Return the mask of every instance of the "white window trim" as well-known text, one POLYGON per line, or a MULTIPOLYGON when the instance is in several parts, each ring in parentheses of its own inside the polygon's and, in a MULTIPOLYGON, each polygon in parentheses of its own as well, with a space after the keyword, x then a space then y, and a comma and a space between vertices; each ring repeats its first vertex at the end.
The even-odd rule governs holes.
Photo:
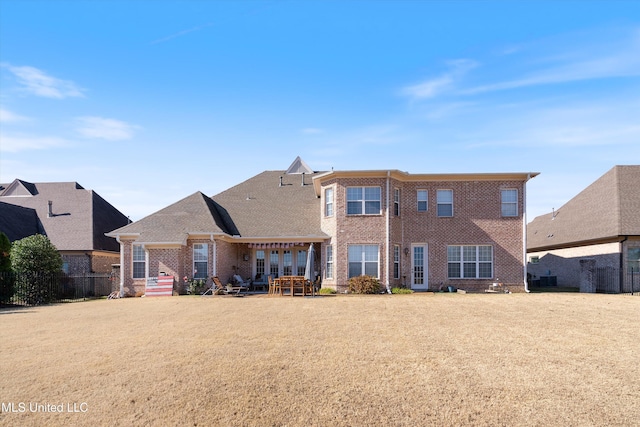
POLYGON ((436 192, 436 213, 437 217, 444 218, 449 218, 454 216, 454 193, 452 189, 438 189, 436 192), (443 191, 450 192, 451 196, 451 202, 440 202, 438 196, 439 192, 445 192, 443 191), (451 215, 440 215, 440 213, 438 207, 442 205, 450 205, 451 207, 451 215))
POLYGON ((335 208, 335 189, 332 187, 328 187, 330 188, 325 188, 324 195, 325 199, 324 202, 324 216, 327 217, 332 217, 334 216, 335 208), (331 200, 330 202, 328 201, 327 192, 331 192, 331 200), (330 213, 328 212, 329 208, 329 206, 331 207, 331 211, 330 213))
POLYGON ((131 268, 131 277, 134 279, 144 279, 148 277, 148 254, 144 245, 140 244, 132 244, 131 261, 132 259, 131 268), (134 267, 137 262, 144 262, 144 277, 135 277, 135 269, 134 267), (140 247, 144 254, 144 261, 136 260, 135 257, 135 247, 140 247))
POLYGON ((382 214, 382 187, 378 186, 350 186, 346 188, 345 201, 346 216, 356 216, 360 215, 373 216, 378 216, 382 214), (379 204, 379 208, 378 212, 374 213, 366 213, 366 202, 375 200, 366 200, 366 188, 376 188, 380 190, 379 193, 380 197, 376 200, 379 204), (362 199, 356 200, 348 200, 348 192, 349 188, 358 188, 362 190, 362 199), (349 205, 350 201, 352 203, 357 202, 361 202, 361 213, 349 213, 349 205))
POLYGON ((209 274, 209 247, 208 243, 194 243, 192 249, 192 277, 196 278, 196 261, 201 263, 206 262, 206 266, 205 270, 204 277, 198 277, 201 279, 206 279, 209 274), (196 245, 205 246, 201 249, 206 249, 205 260, 199 260, 201 259, 196 260, 196 245))
POLYGON ((451 264, 459 264, 460 268, 460 273, 459 277, 455 276, 449 276, 448 267, 447 270, 447 275, 449 279, 472 280, 485 280, 494 278, 495 258, 495 248, 491 245, 447 245, 447 267, 451 264), (481 261, 480 259, 479 252, 481 247, 491 247, 491 274, 487 277, 480 277, 479 273, 480 271, 480 264, 486 264, 490 261, 481 261), (475 277, 464 277, 464 266, 465 262, 468 263, 475 262, 475 277), (464 247, 475 247, 475 261, 465 261, 464 256, 464 247), (460 261, 449 261, 448 252, 450 247, 454 247, 459 248, 460 261))
POLYGON ((417 189, 416 192, 416 208, 417 212, 428 212, 429 207, 428 198, 428 190, 424 189, 417 189), (425 200, 420 200, 418 196, 420 192, 424 192, 426 197, 425 200), (426 207, 423 211, 419 207, 419 203, 421 202, 425 202, 426 206, 426 207))
POLYGON ((518 189, 514 188, 504 188, 506 189, 501 189, 500 193, 501 201, 501 216, 504 217, 519 217, 518 200, 519 198, 518 189), (513 201, 505 202, 504 199, 504 192, 507 191, 515 191, 516 195, 516 200, 512 202, 513 201), (503 208, 506 205, 515 205, 515 214, 511 215, 506 215, 503 208))
MULTIPOLYGON (((348 245, 347 252, 348 255, 350 247, 360 246, 361 248, 362 246, 360 263, 361 265, 361 275, 366 274, 366 263, 374 261, 366 261, 364 256, 365 252, 364 247, 376 247, 376 273, 375 278, 380 280, 380 245, 374 244, 354 244, 352 245, 348 245)), ((347 254, 347 275, 349 277, 349 264, 352 264, 347 254)))
POLYGON ((401 192, 400 188, 394 188, 394 203, 393 201, 394 211, 393 210, 394 216, 400 217, 401 213, 401 192))
POLYGON ((393 279, 400 279, 401 273, 401 254, 400 245, 394 245, 393 248, 394 271, 393 269, 394 276, 393 279), (396 266, 397 264, 397 268, 396 270, 396 266))
POLYGON ((326 278, 329 279, 333 279, 334 277, 334 262, 333 245, 327 245, 325 255, 326 253, 326 278))

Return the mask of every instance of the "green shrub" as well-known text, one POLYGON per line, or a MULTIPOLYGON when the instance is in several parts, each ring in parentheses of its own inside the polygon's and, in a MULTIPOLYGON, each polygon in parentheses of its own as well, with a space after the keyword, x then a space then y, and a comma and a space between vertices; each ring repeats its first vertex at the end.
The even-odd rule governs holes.
POLYGON ((16 286, 16 292, 27 305, 37 305, 50 302, 54 296, 54 289, 57 289, 58 281, 58 276, 63 264, 61 256, 55 247, 46 236, 37 234, 24 238, 13 243, 10 254, 12 269, 17 273, 16 286))
POLYGON ((206 279, 195 279, 193 278, 188 281, 188 286, 187 290, 188 294, 200 294, 204 292, 206 285, 206 279))
POLYGON ((414 293, 414 291, 410 289, 406 288, 395 287, 391 289, 391 293, 394 294, 410 294, 414 293))
POLYGON ((14 276, 11 272, 11 263, 10 258, 11 244, 7 236, 2 232, 0 232, 0 303, 6 303, 10 301, 14 293, 14 276))
POLYGON ((317 294, 326 295, 336 294, 336 290, 332 288, 320 288, 320 289, 317 294))
POLYGON ((377 279, 372 276, 364 275, 360 276, 349 278, 348 286, 349 293, 364 294, 375 294, 380 293, 381 289, 381 285, 378 279, 377 279))

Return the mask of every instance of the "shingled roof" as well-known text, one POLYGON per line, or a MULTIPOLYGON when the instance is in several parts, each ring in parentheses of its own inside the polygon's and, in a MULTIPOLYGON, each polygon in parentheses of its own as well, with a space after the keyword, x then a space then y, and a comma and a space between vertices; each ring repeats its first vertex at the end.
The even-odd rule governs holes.
POLYGON ((227 215, 222 208, 216 205, 214 201, 199 191, 133 223, 106 234, 113 237, 128 235, 136 236, 136 242, 143 243, 186 244, 188 235, 198 234, 202 235, 211 234, 236 234, 234 227, 227 215))
POLYGON ((44 234, 44 231, 39 221, 36 211, 32 209, 7 203, 0 202, 0 231, 6 234, 11 242, 22 239, 29 236, 37 234, 44 234))
POLYGON ((286 173, 286 171, 265 171, 227 190, 212 197, 218 204, 226 209, 235 224, 239 236, 246 239, 266 239, 270 238, 291 239, 299 239, 303 241, 309 241, 319 238, 327 238, 326 234, 321 231, 320 220, 320 200, 316 195, 312 181, 313 177, 321 172, 303 173, 286 173))
MULTIPOLYGON (((120 246, 114 239, 104 236, 105 232, 129 223, 127 217, 92 190, 87 190, 75 182, 41 183, 31 183, 17 179, 9 184, 3 184, 0 193, 0 201, 9 204, 29 209, 35 211, 39 222, 48 237, 56 248, 61 251, 78 251, 101 250, 118 252, 120 246)), ((29 221, 32 214, 25 211, 26 218, 20 219, 16 216, 3 219, 13 223, 24 220, 29 221)))
POLYGON ((597 241, 612 241, 623 236, 640 236, 640 164, 614 167, 556 211, 535 218, 527 227, 527 250, 532 251, 546 249, 578 246, 597 241))

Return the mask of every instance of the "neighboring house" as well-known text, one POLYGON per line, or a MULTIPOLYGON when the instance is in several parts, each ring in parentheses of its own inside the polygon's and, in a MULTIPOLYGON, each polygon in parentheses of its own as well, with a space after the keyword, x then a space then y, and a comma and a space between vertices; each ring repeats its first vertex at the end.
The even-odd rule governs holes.
MULTIPOLYGON (((36 211, 33 209, 15 205, 8 203, 0 202, 0 230, 6 234, 10 242, 16 241, 32 235, 45 233, 36 211)), ((2 190, 0 187, 0 195, 2 190)))
POLYGON ((257 281, 264 281, 266 276, 304 275, 307 252, 311 243, 317 255, 315 266, 323 286, 343 291, 347 289, 349 277, 365 274, 374 275, 387 287, 406 286, 418 290, 437 289, 450 285, 469 290, 483 290, 499 280, 513 291, 526 291, 525 250, 525 184, 538 173, 432 174, 411 174, 394 170, 314 172, 298 157, 287 171, 266 171, 210 198, 198 192, 136 222, 108 233, 120 242, 122 261, 121 289, 123 294, 143 293, 146 280, 164 273, 180 279, 179 290, 183 290, 182 278, 204 278, 219 276, 224 282, 236 274, 257 281))
MULTIPOLYGON (((571 287, 580 287, 581 260, 594 260, 597 267, 619 270, 623 291, 630 290, 631 270, 639 271, 640 265, 640 164, 614 167, 557 210, 535 218, 527 227, 527 249, 531 279, 546 284, 571 287)), ((640 278, 638 273, 635 277, 636 283, 640 278)))
POLYGON ((129 222, 128 218, 92 190, 86 190, 76 182, 48 183, 31 183, 16 179, 11 184, 0 184, 0 229, 13 241, 35 234, 44 234, 60 252, 64 261, 63 270, 69 274, 90 273, 110 273, 114 264, 120 264, 119 246, 115 239, 105 236, 106 232, 125 225, 129 222))

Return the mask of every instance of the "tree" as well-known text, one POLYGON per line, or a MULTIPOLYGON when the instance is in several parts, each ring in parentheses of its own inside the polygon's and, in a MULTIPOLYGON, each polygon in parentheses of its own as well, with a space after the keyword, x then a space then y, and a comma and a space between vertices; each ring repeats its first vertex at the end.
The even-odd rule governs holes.
POLYGON ((61 256, 55 247, 46 236, 38 234, 14 242, 11 248, 11 263, 13 271, 17 274, 16 281, 17 291, 22 299, 29 305, 36 305, 50 302, 54 295, 53 286, 56 282, 56 274, 61 270, 63 263, 61 256))
POLYGON ((2 232, 0 232, 0 303, 5 303, 9 302, 14 293, 14 279, 11 270, 11 261, 10 257, 11 243, 6 235, 2 232))

